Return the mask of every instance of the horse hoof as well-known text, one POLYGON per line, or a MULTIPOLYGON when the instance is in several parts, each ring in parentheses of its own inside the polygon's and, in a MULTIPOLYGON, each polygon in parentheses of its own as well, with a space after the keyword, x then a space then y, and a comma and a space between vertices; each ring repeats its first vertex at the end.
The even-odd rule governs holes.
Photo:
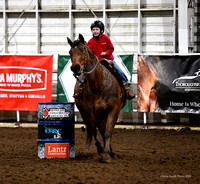
POLYGON ((97 149, 98 155, 103 155, 104 152, 103 149, 97 149))
POLYGON ((112 159, 116 160, 117 158, 116 154, 115 153, 111 153, 110 156, 112 159))
POLYGON ((110 155, 107 153, 103 153, 102 158, 101 157, 100 162, 105 163, 109 163, 110 161, 110 155))
POLYGON ((104 152, 103 149, 98 149, 97 151, 99 156, 103 156, 104 152))

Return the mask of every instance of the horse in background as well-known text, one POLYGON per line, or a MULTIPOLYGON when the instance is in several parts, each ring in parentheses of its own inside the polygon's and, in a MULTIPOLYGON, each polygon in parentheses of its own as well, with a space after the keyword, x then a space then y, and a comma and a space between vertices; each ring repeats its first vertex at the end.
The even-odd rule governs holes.
POLYGON ((71 47, 69 53, 71 57, 72 64, 71 69, 74 75, 78 79, 75 85, 75 92, 79 87, 80 81, 83 74, 85 78, 85 87, 83 91, 82 97, 79 99, 75 99, 76 106, 77 106, 85 124, 86 124, 87 135, 87 139, 86 143, 88 147, 91 144, 93 135, 94 136, 95 142, 96 147, 99 154, 102 155, 101 162, 110 162, 110 157, 117 158, 111 147, 111 142, 112 134, 114 127, 119 115, 120 111, 125 105, 127 100, 126 97, 122 98, 123 89, 122 88, 117 80, 106 67, 101 64, 100 63, 97 58, 92 52, 85 41, 83 36, 79 33, 79 39, 73 42, 68 38, 68 42, 71 47), (104 144, 104 148, 101 144, 97 136, 97 129, 98 129, 102 137, 104 144))
POLYGON ((138 69, 138 78, 137 97, 137 108, 139 112, 154 112, 159 106, 157 99, 157 92, 160 87, 159 82, 157 81, 159 81, 156 70, 152 65, 146 63, 145 58, 142 56, 138 56, 137 71, 138 69))

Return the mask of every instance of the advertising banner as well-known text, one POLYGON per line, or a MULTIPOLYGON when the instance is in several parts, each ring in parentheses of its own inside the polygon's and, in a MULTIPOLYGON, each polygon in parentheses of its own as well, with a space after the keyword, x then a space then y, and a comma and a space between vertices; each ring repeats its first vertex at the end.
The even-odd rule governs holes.
POLYGON ((45 157, 48 158, 69 158, 69 143, 46 143, 45 146, 45 157))
POLYGON ((182 113, 200 113, 200 56, 196 55, 186 56, 155 56, 144 55, 142 56, 138 56, 138 89, 137 108, 139 112, 169 112, 182 113))
POLYGON ((26 111, 28 110, 33 111, 37 111, 37 106, 39 102, 51 102, 52 88, 52 72, 53 56, 38 56, 16 55, 0 55, 0 110, 17 110, 26 111))
MULTIPOLYGON (((71 61, 70 56, 63 55, 59 55, 58 60, 58 76, 57 95, 57 101, 60 102, 74 102, 73 93, 74 95, 74 88, 76 80, 73 75, 72 71, 70 69, 71 65, 71 61)), ((117 55, 119 56, 115 56, 115 60, 120 67, 124 72, 127 77, 131 82, 132 78, 133 60, 133 55, 117 55)), ((121 110, 124 112, 128 112, 132 111, 132 101, 130 100, 128 100, 125 107, 121 110)))

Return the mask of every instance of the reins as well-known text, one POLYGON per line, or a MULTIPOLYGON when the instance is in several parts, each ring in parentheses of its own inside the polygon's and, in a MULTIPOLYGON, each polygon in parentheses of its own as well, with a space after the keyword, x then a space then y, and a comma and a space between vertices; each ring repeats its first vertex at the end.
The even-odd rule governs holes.
MULTIPOLYGON (((99 62, 97 57, 96 56, 97 62, 94 67, 93 69, 88 72, 85 72, 84 70, 85 66, 83 64, 83 68, 82 72, 87 75, 92 73, 96 68, 99 62)), ((90 61, 92 61, 91 56, 90 57, 90 61)), ((87 50, 86 46, 85 45, 85 50, 87 50)), ((86 58, 84 58, 85 60, 86 62, 86 58)), ((90 55, 90 54, 89 53, 89 55, 90 55)))
POLYGON ((99 62, 98 60, 93 69, 88 72, 85 72, 83 71, 84 74, 88 74, 87 75, 92 73, 96 68, 99 62))

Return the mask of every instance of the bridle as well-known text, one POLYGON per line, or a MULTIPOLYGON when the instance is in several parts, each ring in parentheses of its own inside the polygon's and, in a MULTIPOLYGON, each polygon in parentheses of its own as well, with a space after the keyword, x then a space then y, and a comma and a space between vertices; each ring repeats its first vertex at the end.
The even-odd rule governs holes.
MULTIPOLYGON (((88 72, 84 71, 85 67, 85 65, 82 66, 80 70, 80 75, 83 74, 88 75, 92 73, 96 68, 99 63, 99 61, 97 57, 96 56, 97 60, 97 61, 94 67, 89 71, 88 72)), ((79 78, 78 79, 78 75, 74 74, 73 74, 76 79, 80 82, 81 82, 79 78)), ((86 62, 87 58, 86 60, 86 54, 84 58, 85 64, 86 62)), ((86 46, 85 48, 85 43, 84 45, 84 50, 87 51, 86 46)), ((90 60, 91 61, 92 61, 91 57, 90 60)))

